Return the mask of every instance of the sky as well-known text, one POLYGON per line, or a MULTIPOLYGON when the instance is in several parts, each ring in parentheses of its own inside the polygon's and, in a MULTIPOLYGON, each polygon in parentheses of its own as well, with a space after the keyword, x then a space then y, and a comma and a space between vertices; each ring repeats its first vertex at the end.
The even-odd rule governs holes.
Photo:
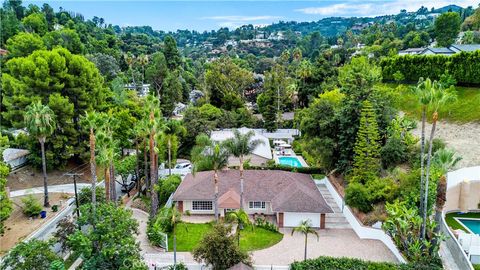
POLYGON ((133 26, 150 25, 154 30, 175 31, 179 29, 185 29, 201 31, 215 30, 221 27, 228 27, 232 29, 245 24, 262 25, 269 24, 280 21, 316 21, 324 17, 339 16, 345 17, 356 16, 374 16, 397 13, 402 9, 409 11, 415 11, 422 6, 439 8, 450 4, 454 4, 464 7, 470 6, 478 7, 480 0, 366 0, 349 0, 289 1, 285 0, 273 1, 254 1, 212 0, 208 1, 200 0, 185 0, 181 1, 165 0, 147 1, 105 0, 101 1, 89 0, 66 0, 62 1, 56 0, 46 0, 41 1, 23 1, 25 5, 32 3, 41 6, 45 1, 57 11, 60 6, 67 10, 81 13, 87 20, 95 16, 104 18, 107 23, 123 26, 133 26))

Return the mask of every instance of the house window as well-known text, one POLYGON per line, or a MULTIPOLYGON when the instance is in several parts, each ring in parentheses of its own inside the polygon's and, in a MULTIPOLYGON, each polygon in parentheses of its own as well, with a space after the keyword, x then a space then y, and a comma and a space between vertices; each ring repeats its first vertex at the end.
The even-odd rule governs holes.
POLYGON ((192 209, 194 210, 198 210, 202 211, 211 210, 213 209, 213 205, 212 201, 193 201, 192 204, 192 209))
POLYGON ((263 201, 250 201, 249 204, 249 208, 252 209, 265 209, 266 207, 266 203, 263 201))

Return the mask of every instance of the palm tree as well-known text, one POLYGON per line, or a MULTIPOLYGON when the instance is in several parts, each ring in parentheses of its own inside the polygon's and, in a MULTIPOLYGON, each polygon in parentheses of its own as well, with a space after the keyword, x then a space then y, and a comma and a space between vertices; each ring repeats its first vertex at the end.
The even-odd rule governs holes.
POLYGON ((442 174, 437 185, 436 208, 435 216, 436 226, 433 233, 437 234, 439 232, 442 213, 446 199, 446 173, 456 165, 462 158, 456 155, 455 151, 443 148, 436 151, 433 157, 432 161, 435 168, 439 169, 442 174))
POLYGON ((420 156, 421 170, 420 193, 420 213, 424 212, 423 211, 423 197, 424 191, 423 193, 424 181, 424 165, 425 157, 424 159, 425 149, 425 132, 426 114, 427 110, 430 105, 432 101, 431 92, 432 85, 432 81, 428 78, 424 81, 422 77, 414 89, 414 91, 419 101, 422 106, 422 116, 421 139, 421 151, 420 156))
POLYGON ((307 258, 307 244, 308 236, 309 234, 313 234, 317 236, 317 241, 319 241, 319 236, 318 234, 313 228, 310 220, 302 220, 298 227, 293 228, 292 231, 291 235, 292 235, 296 232, 302 233, 305 237, 305 243, 304 256, 304 260, 308 259, 307 258))
POLYGON ((251 140, 255 135, 255 131, 250 131, 245 134, 241 134, 240 130, 234 129, 233 132, 233 138, 228 139, 225 141, 225 145, 232 155, 239 158, 240 182, 240 208, 243 209, 244 182, 244 157, 249 155, 256 149, 258 145, 265 143, 259 139, 251 140))
POLYGON ((38 102, 34 102, 26 108, 25 119, 25 124, 28 131, 31 135, 36 137, 39 141, 41 146, 42 166, 44 182, 44 206, 49 207, 48 189, 47 174, 46 169, 45 146, 46 137, 52 134, 56 128, 55 115, 53 111, 46 105, 43 105, 39 100, 38 102))
MULTIPOLYGON (((149 134, 148 121, 145 120, 147 119, 141 119, 135 126, 136 146, 137 155, 138 155, 138 147, 139 149, 138 143, 142 143, 143 152, 144 156, 144 165, 143 174, 145 178, 145 183, 147 188, 148 188, 150 184, 148 170, 148 157, 147 144, 146 146, 147 141, 147 137, 149 134)), ((137 157, 137 177, 140 177, 139 168, 139 158, 137 157)), ((139 191, 140 189, 140 181, 138 181, 139 185, 139 191)))
POLYGON ((193 172, 204 170, 214 170, 214 179, 215 191, 214 202, 215 220, 218 221, 219 214, 218 209, 218 171, 224 169, 228 164, 228 158, 230 154, 224 146, 220 144, 212 142, 207 135, 201 133, 196 139, 196 146, 192 150, 193 172))
MULTIPOLYGON (((171 207, 164 207, 159 213, 156 222, 160 222, 163 224, 167 223, 172 229, 173 239, 174 261, 174 270, 176 266, 176 228, 178 224, 182 223, 182 213, 174 206, 171 207)), ((185 229, 187 230, 187 228, 185 225, 185 229)))
POLYGON ((115 120, 111 114, 103 113, 99 115, 102 124, 101 129, 97 133, 97 139, 99 147, 98 161, 104 168, 105 181, 106 199, 109 201, 114 201, 116 204, 116 191, 114 163, 115 157, 116 159, 118 155, 117 150, 118 142, 113 139, 113 132, 112 127, 116 125, 115 120))
POLYGON ((147 55, 141 54, 141 55, 137 57, 137 60, 140 65, 141 65, 142 69, 142 86, 145 79, 145 66, 148 65, 149 60, 147 55))
POLYGON ((426 223, 428 208, 428 199, 430 170, 432 151, 434 135, 435 135, 436 126, 438 119, 438 109, 445 104, 452 101, 456 100, 456 94, 452 91, 453 87, 446 89, 439 82, 433 81, 431 89, 431 97, 432 121, 432 125, 431 132, 429 140, 429 147, 427 157, 427 162, 425 180, 425 184, 423 201, 423 215, 422 230, 421 239, 425 239, 426 227, 426 223))
POLYGON ((128 67, 128 69, 131 73, 132 79, 132 81, 135 87, 136 87, 135 78, 134 79, 133 69, 133 65, 135 61, 135 56, 130 53, 126 53, 128 54, 124 54, 124 59, 128 67))
POLYGON ((163 136, 167 143, 168 159, 169 176, 170 174, 171 176, 172 160, 172 143, 176 143, 178 140, 178 136, 183 136, 185 135, 187 131, 180 121, 174 120, 168 120, 165 125, 165 128, 163 132, 163 136))
POLYGON ((155 140, 157 132, 161 128, 159 105, 158 99, 152 96, 147 96, 146 108, 149 116, 148 118, 149 138, 150 162, 150 185, 149 187, 151 195, 151 219, 157 214, 158 210, 158 193, 155 189, 155 185, 157 184, 158 180, 158 166, 156 149, 155 140))
POLYGON ((101 126, 99 114, 93 111, 94 112, 86 112, 86 113, 82 120, 83 120, 84 125, 88 128, 89 132, 90 157, 90 169, 92 180, 91 178, 92 201, 93 213, 95 213, 96 197, 96 188, 97 178, 96 171, 95 148, 96 141, 95 134, 95 130, 98 130, 101 126))
POLYGON ((226 217, 226 221, 229 222, 237 224, 237 231, 236 229, 237 237, 237 242, 239 247, 240 245, 240 231, 244 229, 245 225, 250 225, 251 223, 248 214, 242 209, 238 209, 240 210, 228 212, 226 217))

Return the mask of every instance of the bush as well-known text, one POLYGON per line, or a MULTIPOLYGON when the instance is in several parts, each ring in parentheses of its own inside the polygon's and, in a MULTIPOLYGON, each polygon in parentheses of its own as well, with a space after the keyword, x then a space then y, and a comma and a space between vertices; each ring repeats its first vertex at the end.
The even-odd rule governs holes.
POLYGON ((270 222, 263 218, 258 217, 258 218, 255 219, 255 226, 258 227, 274 232, 278 232, 278 229, 276 225, 270 222))
POLYGON ((480 84, 480 50, 473 52, 463 52, 455 54, 451 56, 437 55, 418 55, 414 56, 410 55, 398 56, 383 59, 380 63, 382 70, 382 76, 385 81, 393 81, 399 77, 394 75, 400 72, 404 77, 405 81, 410 82, 417 82, 421 77, 426 78, 430 78, 433 80, 441 80, 443 75, 443 81, 451 83, 456 82, 463 85, 476 85, 480 84), (449 78, 445 78, 445 74, 449 74, 449 78))
POLYGON ((183 262, 180 263, 178 263, 175 267, 175 269, 173 265, 171 265, 166 267, 166 270, 188 270, 188 269, 183 262))
POLYGON ((171 194, 174 193, 181 182, 181 177, 178 175, 173 175, 169 176, 164 179, 160 180, 158 186, 159 186, 158 190, 159 194, 159 205, 163 206, 167 201, 171 194))
POLYGON ((147 228, 147 235, 148 239, 152 245, 159 247, 166 247, 167 243, 164 241, 166 240, 165 233, 163 233, 163 230, 161 222, 157 222, 157 220, 155 219, 151 219, 148 221, 147 228))
POLYGON ((422 269, 427 270, 441 270, 442 268, 438 261, 434 260, 431 264, 412 264, 414 263, 406 264, 396 264, 384 262, 373 262, 350 258, 337 258, 331 257, 323 256, 315 259, 311 259, 301 262, 295 262, 289 266, 291 270, 328 270, 332 269, 339 270, 418 270, 422 269))
POLYGON ((28 216, 31 217, 38 216, 43 209, 43 208, 40 202, 37 201, 31 193, 24 198, 22 198, 22 201, 24 205, 23 209, 23 213, 28 216))
POLYGON ((386 144, 382 147, 381 152, 381 156, 382 164, 384 168, 389 168, 399 164, 403 162, 407 161, 408 156, 407 145, 398 137, 392 137, 387 140, 386 144))
POLYGON ((359 183, 350 183, 346 189, 345 190, 345 200, 348 205, 352 207, 354 207, 361 211, 365 213, 371 211, 372 207, 372 206, 369 200, 369 192, 365 186, 359 183))
POLYGON ((367 182, 366 187, 368 196, 368 200, 371 205, 378 202, 391 201, 394 197, 397 190, 397 186, 393 179, 388 177, 386 178, 376 178, 367 182))
MULTIPOLYGON (((79 205, 83 205, 86 204, 91 203, 91 198, 92 194, 91 187, 85 187, 81 189, 79 195, 78 193, 78 197, 79 205)), ((99 203, 105 203, 106 201, 105 188, 100 186, 97 186, 95 190, 96 196, 96 202, 99 203)))

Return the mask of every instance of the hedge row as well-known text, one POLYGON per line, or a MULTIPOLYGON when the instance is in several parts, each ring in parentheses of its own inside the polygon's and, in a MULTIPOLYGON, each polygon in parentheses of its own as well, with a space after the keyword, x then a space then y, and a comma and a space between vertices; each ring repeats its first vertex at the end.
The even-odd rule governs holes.
POLYGON ((396 56, 382 59, 381 63, 383 79, 386 81, 395 81, 394 73, 399 72, 403 75, 405 82, 417 82, 421 77, 425 78, 429 78, 433 80, 439 80, 442 75, 448 73, 456 80, 459 85, 480 85, 480 50, 472 52, 463 52, 455 54, 451 56, 437 55, 410 55, 396 56))
POLYGON ((301 262, 295 262, 289 266, 291 270, 333 270, 331 269, 340 270, 441 270, 442 268, 438 261, 433 262, 430 264, 397 264, 382 262, 376 262, 364 261, 359 259, 347 258, 337 258, 331 257, 323 256, 316 259, 311 259, 301 262))

